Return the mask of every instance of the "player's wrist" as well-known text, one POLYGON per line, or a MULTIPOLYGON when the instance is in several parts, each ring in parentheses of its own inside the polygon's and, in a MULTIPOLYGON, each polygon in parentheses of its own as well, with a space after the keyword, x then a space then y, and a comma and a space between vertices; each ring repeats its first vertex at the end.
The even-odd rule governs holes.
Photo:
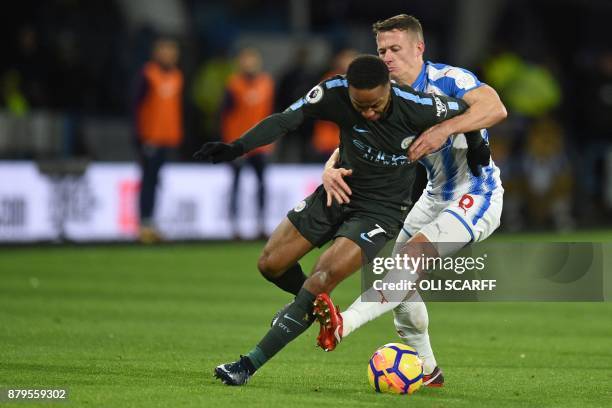
POLYGON ((242 156, 245 152, 245 147, 242 141, 241 140, 237 140, 230 144, 230 145, 236 157, 238 157, 242 156))
POLYGON ((450 119, 436 125, 436 126, 440 133, 445 135, 447 139, 452 135, 456 133, 456 128, 450 123, 450 119))

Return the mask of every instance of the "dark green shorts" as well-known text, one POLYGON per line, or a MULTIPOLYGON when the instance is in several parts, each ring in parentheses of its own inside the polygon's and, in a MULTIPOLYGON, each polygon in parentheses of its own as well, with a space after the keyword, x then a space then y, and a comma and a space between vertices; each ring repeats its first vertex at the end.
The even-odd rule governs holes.
POLYGON ((301 234, 314 245, 319 247, 339 236, 345 237, 356 243, 363 251, 369 263, 389 240, 394 240, 402 227, 407 210, 382 215, 380 211, 374 212, 359 208, 351 207, 352 203, 345 205, 341 205, 334 201, 331 207, 326 207, 326 193, 322 185, 302 201, 294 208, 288 212, 287 217, 301 234))

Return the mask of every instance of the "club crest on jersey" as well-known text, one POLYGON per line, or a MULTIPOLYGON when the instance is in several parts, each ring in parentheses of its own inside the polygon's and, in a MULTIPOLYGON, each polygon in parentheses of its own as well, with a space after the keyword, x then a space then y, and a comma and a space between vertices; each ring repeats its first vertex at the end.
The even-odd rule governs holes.
POLYGON ((401 143, 401 148, 403 149, 407 149, 415 139, 415 136, 411 136, 404 138, 401 143))
POLYGON ((317 85, 309 91, 305 98, 306 102, 310 104, 314 104, 318 102, 322 99, 324 92, 323 88, 319 85, 317 85))
POLYGON ((306 206, 306 202, 303 200, 297 204, 294 208, 294 212, 301 212, 306 206))

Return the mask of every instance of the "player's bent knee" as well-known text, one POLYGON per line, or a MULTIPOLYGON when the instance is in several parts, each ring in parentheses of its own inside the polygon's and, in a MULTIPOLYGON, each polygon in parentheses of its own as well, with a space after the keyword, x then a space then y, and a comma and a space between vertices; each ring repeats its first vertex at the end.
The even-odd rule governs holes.
POLYGON ((275 278, 282 274, 283 271, 275 260, 275 257, 269 251, 264 250, 260 256, 258 260, 257 266, 260 273, 266 278, 275 278))

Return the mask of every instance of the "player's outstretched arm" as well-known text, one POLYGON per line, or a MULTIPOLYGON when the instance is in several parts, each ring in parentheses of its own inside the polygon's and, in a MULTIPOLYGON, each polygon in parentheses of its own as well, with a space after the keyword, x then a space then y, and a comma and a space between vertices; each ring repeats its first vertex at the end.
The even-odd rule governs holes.
POLYGON ((409 98, 403 102, 412 109, 411 116, 416 127, 416 131, 421 133, 418 138, 411 144, 408 150, 408 159, 413 162, 439 149, 453 132, 451 126, 449 125, 450 119, 458 116, 465 112, 469 107, 464 100, 447 96, 413 91, 415 98, 409 98))
POLYGON ((233 160, 242 155, 258 147, 272 143, 281 137, 297 129, 303 122, 305 118, 333 120, 334 106, 332 102, 334 98, 330 98, 329 94, 334 92, 324 91, 324 85, 320 84, 309 91, 305 97, 301 98, 283 112, 270 115, 248 131, 237 140, 230 144, 215 142, 205 143, 199 151, 194 154, 195 159, 210 161, 216 163, 233 160))
POLYGON ((423 132, 411 145, 408 151, 408 157, 410 161, 414 162, 431 153, 439 149, 446 141, 452 133, 452 132, 445 122, 433 126, 423 132))
POLYGON ((344 177, 352 175, 352 170, 341 168, 335 168, 339 160, 339 149, 337 147, 326 163, 322 177, 323 185, 327 194, 327 205, 329 208, 332 204, 332 200, 334 199, 340 204, 350 203, 349 197, 352 193, 350 188, 343 178, 344 177))
POLYGON ((232 143, 210 142, 205 143, 193 156, 195 159, 217 163, 231 161, 256 148, 262 146, 272 143, 281 137, 294 130, 304 121, 304 113, 300 110, 286 110, 285 112, 273 114, 263 120, 244 134, 243 136, 232 143))
POLYGON ((506 109, 495 89, 483 83, 482 85, 465 93, 462 98, 469 106, 468 110, 462 114, 450 119, 448 124, 453 131, 453 134, 466 132, 491 127, 505 119, 507 115, 506 109))
POLYGON ((411 146, 408 153, 410 160, 414 161, 440 148, 446 141, 451 134, 464 133, 489 127, 494 125, 506 118, 507 112, 496 91, 486 84, 482 85, 465 93, 462 98, 469 106, 466 111, 458 115, 439 124, 433 126, 425 131, 421 135, 411 146))

